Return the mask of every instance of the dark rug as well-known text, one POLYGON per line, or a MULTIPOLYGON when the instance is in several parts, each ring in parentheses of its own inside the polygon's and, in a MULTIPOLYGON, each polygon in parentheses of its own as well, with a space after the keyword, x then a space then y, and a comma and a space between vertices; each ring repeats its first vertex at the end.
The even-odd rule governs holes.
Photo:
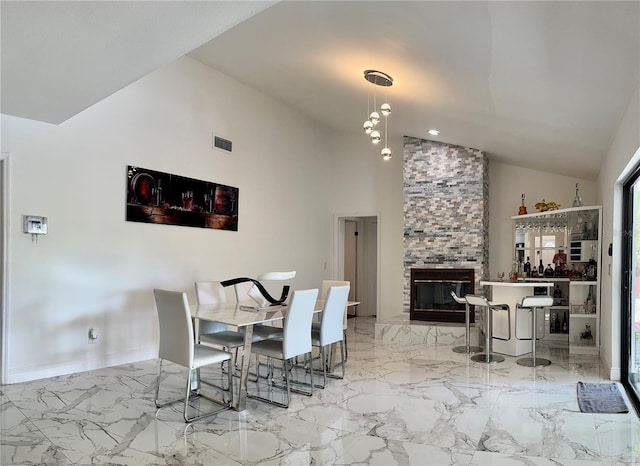
POLYGON ((616 383, 589 383, 577 382, 577 395, 580 411, 586 413, 628 413, 629 411, 616 383))

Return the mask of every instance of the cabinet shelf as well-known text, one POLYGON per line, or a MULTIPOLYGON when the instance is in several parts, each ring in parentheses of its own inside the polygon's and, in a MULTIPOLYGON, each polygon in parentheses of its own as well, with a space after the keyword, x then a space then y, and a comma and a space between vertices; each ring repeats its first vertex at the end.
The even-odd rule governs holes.
POLYGON ((601 295, 600 284, 602 257, 602 206, 584 206, 512 216, 514 261, 523 263, 525 259, 530 260, 533 269, 541 261, 546 270, 547 265, 551 263, 553 268, 553 261, 562 245, 566 254, 566 269, 570 271, 575 268, 581 271, 592 258, 598 262, 598 275, 595 279, 583 280, 581 274, 578 280, 567 276, 555 277, 551 276, 521 279, 521 281, 534 283, 541 282, 553 283, 553 287, 545 292, 550 296, 559 289, 561 293, 561 298, 554 298, 554 304, 547 309, 545 340, 556 342, 567 342, 570 353, 597 355, 599 351, 599 344, 601 295), (568 326, 568 333, 549 333, 553 314, 566 319, 568 326), (582 339, 587 333, 593 338, 582 339))

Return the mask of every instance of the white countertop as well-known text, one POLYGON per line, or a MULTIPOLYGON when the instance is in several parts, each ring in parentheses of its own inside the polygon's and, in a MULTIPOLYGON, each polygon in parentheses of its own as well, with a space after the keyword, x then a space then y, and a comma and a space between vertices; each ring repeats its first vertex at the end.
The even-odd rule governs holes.
POLYGON ((480 286, 488 286, 511 287, 545 287, 550 288, 554 286, 554 283, 548 282, 524 282, 520 281, 516 282, 512 282, 508 280, 503 281, 480 281, 480 286))

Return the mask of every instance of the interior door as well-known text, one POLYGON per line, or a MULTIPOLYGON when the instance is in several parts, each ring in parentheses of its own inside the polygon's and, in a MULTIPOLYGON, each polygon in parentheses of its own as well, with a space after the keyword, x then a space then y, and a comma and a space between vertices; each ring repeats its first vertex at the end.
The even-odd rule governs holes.
POLYGON ((348 280, 351 284, 349 300, 361 303, 356 307, 349 307, 349 315, 366 316, 376 316, 378 301, 378 217, 374 215, 369 216, 357 216, 341 217, 337 223, 338 227, 338 238, 336 252, 337 265, 336 278, 342 280, 348 280))
POLYGON ((358 295, 357 291, 358 287, 357 259, 358 247, 358 235, 359 235, 357 222, 352 220, 346 220, 344 226, 344 280, 351 282, 350 283, 349 301, 356 301, 358 295))

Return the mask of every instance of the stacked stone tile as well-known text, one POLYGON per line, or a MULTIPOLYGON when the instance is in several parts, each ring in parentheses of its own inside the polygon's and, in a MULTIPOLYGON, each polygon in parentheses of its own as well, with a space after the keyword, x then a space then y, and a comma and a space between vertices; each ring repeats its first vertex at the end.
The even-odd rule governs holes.
POLYGON ((476 290, 479 290, 479 281, 488 276, 488 228, 489 224, 488 201, 488 161, 483 152, 479 150, 404 136, 404 299, 403 312, 409 312, 410 281, 410 268, 473 268, 475 272, 476 290))

